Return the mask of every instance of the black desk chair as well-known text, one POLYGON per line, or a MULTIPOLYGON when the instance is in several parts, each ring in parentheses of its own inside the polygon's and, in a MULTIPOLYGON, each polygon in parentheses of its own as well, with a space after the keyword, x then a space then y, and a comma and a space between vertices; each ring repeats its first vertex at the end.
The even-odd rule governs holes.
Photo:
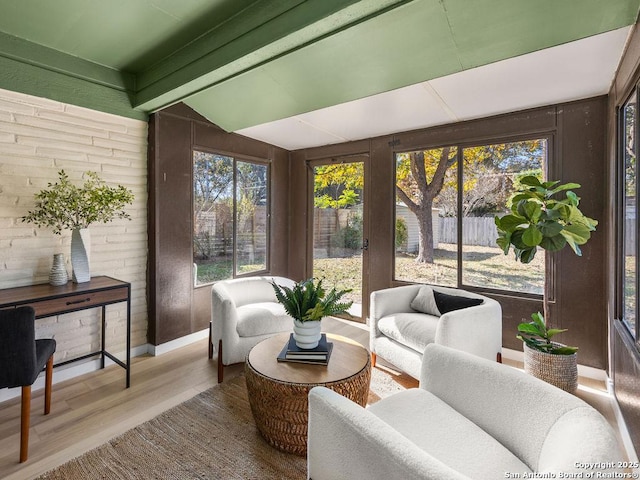
POLYGON ((52 339, 35 340, 35 312, 33 308, 28 306, 11 309, 0 310, 0 388, 22 387, 21 420, 20 462, 26 462, 28 455, 29 429, 30 421, 31 387, 46 364, 45 399, 44 415, 50 412, 53 357, 56 347, 56 342, 52 339))

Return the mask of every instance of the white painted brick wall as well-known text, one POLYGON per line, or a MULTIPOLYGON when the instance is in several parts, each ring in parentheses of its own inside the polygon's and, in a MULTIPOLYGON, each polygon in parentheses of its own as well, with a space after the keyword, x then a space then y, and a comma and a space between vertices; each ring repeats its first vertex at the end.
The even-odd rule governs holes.
MULTIPOLYGON (((55 235, 49 230, 37 228, 20 220, 34 205, 34 194, 58 179, 58 171, 63 168, 73 181, 80 182, 85 171, 95 171, 110 185, 121 184, 132 190, 135 196, 134 204, 126 208, 133 220, 117 220, 108 224, 91 225, 91 275, 107 275, 132 283, 132 347, 146 344, 147 326, 146 285, 147 251, 147 123, 0 89, 0 289, 47 282, 54 253, 65 253, 69 275, 71 271, 69 259, 71 232, 55 235)), ((36 321, 38 338, 55 338, 57 342, 56 363, 100 349, 100 309, 93 309, 36 321)), ((124 304, 107 306, 107 348, 114 353, 125 351, 126 308, 124 304)))

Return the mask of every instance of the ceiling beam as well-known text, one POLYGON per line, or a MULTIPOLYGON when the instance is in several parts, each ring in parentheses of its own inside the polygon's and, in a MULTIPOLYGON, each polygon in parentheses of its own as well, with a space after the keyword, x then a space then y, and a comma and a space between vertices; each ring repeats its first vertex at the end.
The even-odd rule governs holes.
MULTIPOLYGON (((580 16, 576 14, 575 3, 552 0, 486 0, 482 2, 465 2, 461 0, 415 0, 330 35, 214 85, 185 99, 185 103, 201 115, 228 131, 235 131, 318 110, 477 68, 513 57, 517 57, 617 29, 634 23, 638 10, 638 0, 605 4, 600 0, 581 0, 580 16)), ((464 92, 473 90, 473 83, 462 86, 464 92)))
POLYGON ((37 67, 71 76, 118 90, 134 92, 135 87, 135 80, 134 75, 94 63, 84 59, 13 36, 0 32, 0 56, 37 67))
POLYGON ((47 98, 96 110, 146 121, 147 113, 133 109, 131 99, 134 94, 135 79, 133 75, 104 66, 0 32, 0 88, 47 98))
POLYGON ((259 0, 249 8, 184 48, 174 53, 154 67, 137 75, 137 91, 133 107, 148 112, 155 111, 182 100, 189 96, 325 37, 395 7, 409 2, 409 0, 290 0, 286 2, 271 0, 259 0))

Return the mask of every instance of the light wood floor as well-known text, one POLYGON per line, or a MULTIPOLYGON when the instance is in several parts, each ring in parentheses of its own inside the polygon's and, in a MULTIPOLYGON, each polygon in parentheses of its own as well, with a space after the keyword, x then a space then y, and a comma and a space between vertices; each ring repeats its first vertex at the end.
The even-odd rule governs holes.
MULTIPOLYGON (((207 358, 207 339, 157 357, 143 356, 132 359, 131 388, 125 389, 124 370, 115 366, 53 385, 51 414, 43 416, 44 391, 34 391, 32 405, 29 458, 26 463, 19 465, 20 398, 0 403, 0 478, 6 480, 23 480, 35 477, 99 445, 141 423, 217 384, 217 362, 207 358)), ((368 332, 365 327, 327 318, 323 323, 324 330, 354 339, 364 345, 368 345, 368 332)), ((243 369, 242 364, 225 367, 225 380, 239 375, 243 369)))
MULTIPOLYGON (((93 448, 172 407, 217 384, 217 361, 207 359, 207 341, 203 340, 157 357, 145 356, 134 358, 132 362, 131 388, 124 389, 124 371, 116 366, 53 385, 51 414, 43 416, 43 391, 33 392, 29 460, 23 464, 18 464, 20 408, 19 398, 0 403, 0 478, 7 480, 23 480, 35 477, 93 448)), ((368 346, 368 331, 366 326, 327 318, 323 323, 323 330, 349 337, 368 346)), ((604 396, 604 386, 595 385, 595 394, 581 391, 580 395, 599 409, 610 419, 614 418, 608 398, 604 396)), ((225 368, 225 379, 239 375, 243 368, 242 364, 225 368)))

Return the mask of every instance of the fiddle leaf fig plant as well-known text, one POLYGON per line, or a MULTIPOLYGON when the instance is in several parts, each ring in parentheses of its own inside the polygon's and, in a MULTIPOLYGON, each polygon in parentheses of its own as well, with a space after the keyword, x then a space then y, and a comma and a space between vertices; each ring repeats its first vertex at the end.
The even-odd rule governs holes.
MULTIPOLYGON (((584 215, 579 208, 580 198, 573 191, 581 186, 575 182, 562 184, 558 181, 542 182, 537 176, 526 176, 519 180, 519 186, 508 201, 511 212, 503 217, 495 216, 495 222, 498 233, 497 243, 506 256, 513 246, 516 260, 527 264, 534 259, 538 247, 551 252, 556 252, 569 245, 576 255, 582 256, 580 245, 584 245, 590 238, 598 223, 597 221, 584 215), (564 197, 556 198, 559 193, 564 193, 564 197)), ((542 352, 559 355, 573 355, 579 348, 567 346, 551 341, 552 336, 567 331, 563 329, 547 328, 544 317, 541 312, 532 314, 532 321, 519 324, 517 338, 523 341, 529 348, 542 352)), ((547 305, 545 301, 544 306, 547 314, 547 305)))
POLYGON ((79 187, 73 184, 63 169, 58 172, 59 181, 55 183, 48 183, 47 188, 41 191, 35 195, 36 203, 35 208, 22 217, 22 222, 28 222, 33 223, 39 227, 51 227, 54 234, 60 235, 63 229, 73 230, 86 228, 90 225, 98 222, 107 223, 116 218, 130 219, 130 215, 123 210, 124 206, 133 203, 134 195, 130 190, 121 185, 112 188, 94 172, 86 172, 86 179, 83 185, 79 187))
POLYGON ((342 297, 351 291, 351 289, 337 291, 335 287, 331 289, 328 294, 322 284, 322 278, 316 282, 314 278, 310 278, 301 282, 297 282, 293 288, 277 285, 274 281, 272 283, 277 299, 284 307, 286 312, 293 318, 301 322, 320 320, 326 316, 348 313, 347 310, 353 305, 352 301, 341 302, 342 297))
POLYGON ((580 199, 572 190, 581 187, 576 183, 559 184, 559 181, 541 182, 536 176, 525 176, 520 181, 520 186, 509 200, 511 212, 501 217, 496 216, 494 220, 498 231, 497 243, 507 256, 512 246, 516 259, 524 263, 532 262, 538 247, 551 252, 558 251, 569 245, 576 255, 581 256, 580 245, 586 244, 597 225, 597 221, 584 215, 578 207, 580 199), (555 198, 561 192, 565 193, 564 198, 555 198))
POLYGON ((564 345, 552 342, 551 338, 557 334, 567 331, 566 329, 561 329, 547 328, 543 315, 539 312, 531 314, 532 322, 524 323, 519 324, 518 329, 519 335, 516 336, 532 349, 547 353, 559 355, 571 355, 577 352, 578 348, 564 345))

